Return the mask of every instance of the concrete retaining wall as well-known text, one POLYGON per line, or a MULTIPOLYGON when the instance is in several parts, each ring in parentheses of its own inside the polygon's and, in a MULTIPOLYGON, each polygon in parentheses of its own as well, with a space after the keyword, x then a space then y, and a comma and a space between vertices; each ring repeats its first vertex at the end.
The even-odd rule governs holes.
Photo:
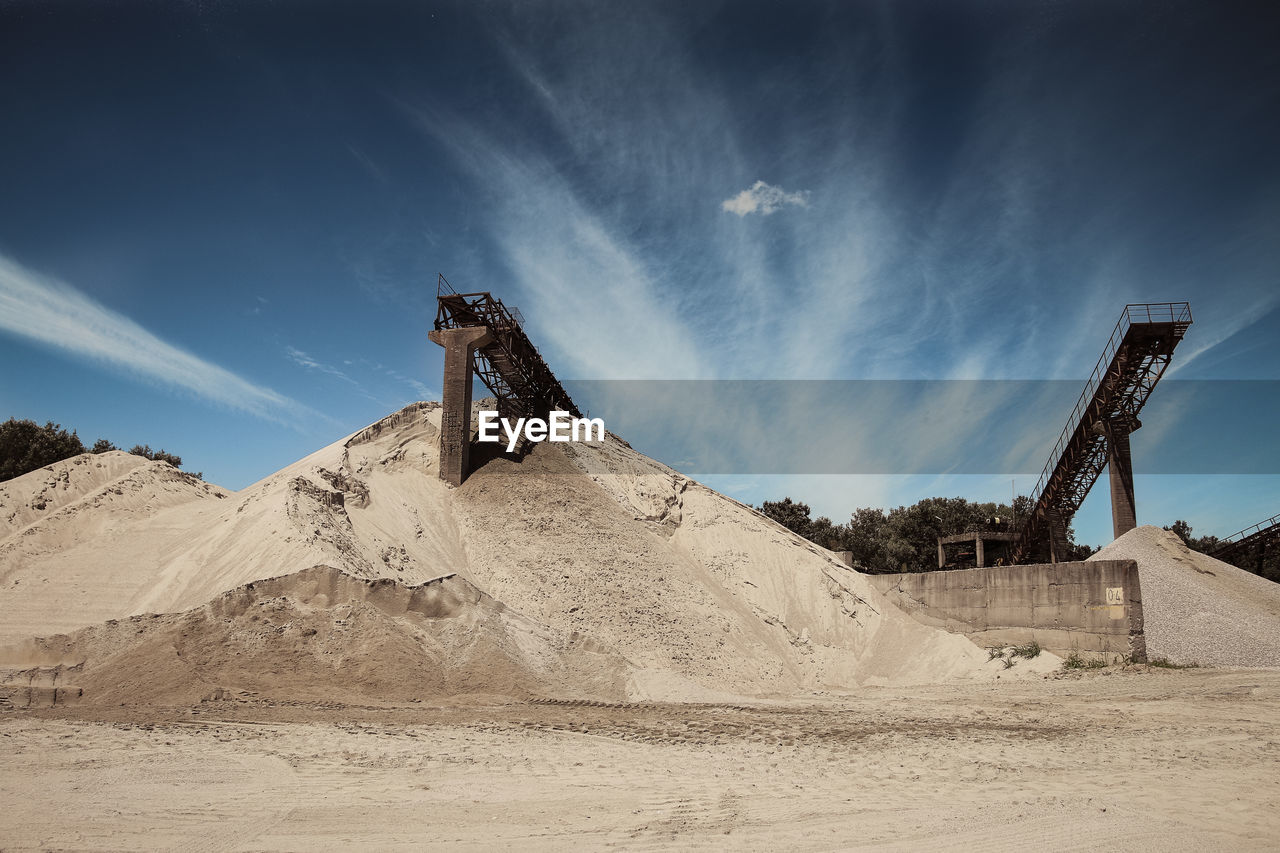
POLYGON ((1084 655, 1128 656, 1138 662, 1146 659, 1140 584, 1135 561, 1117 560, 991 567, 967 570, 867 576, 890 600, 920 622, 965 635, 984 647, 1015 645, 1035 639, 1045 649, 1064 657, 1074 651, 1084 655))

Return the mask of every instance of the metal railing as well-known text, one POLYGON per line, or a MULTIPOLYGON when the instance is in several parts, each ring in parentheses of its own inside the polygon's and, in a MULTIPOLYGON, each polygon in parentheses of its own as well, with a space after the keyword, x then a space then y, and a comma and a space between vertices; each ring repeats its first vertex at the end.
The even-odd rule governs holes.
POLYGON ((1256 534, 1280 524, 1280 513, 1270 518, 1245 528, 1219 541, 1218 546, 1212 553, 1216 554, 1256 534))
POLYGON ((1192 319, 1189 302, 1170 302, 1168 303, 1130 304, 1126 305, 1106 346, 1070 415, 1066 424, 1047 461, 1033 493, 1037 499, 1041 496, 1081 421, 1089 407, 1130 327, 1136 323, 1150 324, 1171 323, 1175 325, 1191 325, 1192 319))
POLYGON ((488 292, 460 293, 439 273, 437 289, 437 314, 434 325, 436 329, 487 326, 493 333, 493 340, 475 351, 474 366, 477 374, 499 401, 499 410, 505 414, 542 415, 544 410, 563 409, 578 417, 582 415, 547 363, 541 352, 524 330, 525 320, 517 308, 508 306, 488 292))

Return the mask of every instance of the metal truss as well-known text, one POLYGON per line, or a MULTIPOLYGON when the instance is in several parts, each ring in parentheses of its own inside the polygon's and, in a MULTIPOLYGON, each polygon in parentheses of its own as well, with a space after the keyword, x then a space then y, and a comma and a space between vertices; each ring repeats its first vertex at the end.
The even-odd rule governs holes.
POLYGON ((1011 555, 1014 563, 1030 559, 1046 560, 1054 525, 1061 526, 1060 537, 1107 464, 1109 436, 1113 430, 1129 432, 1135 427, 1138 415, 1171 361, 1172 353, 1193 320, 1188 302, 1172 303, 1129 304, 1125 307, 1102 355, 1073 410, 1035 487, 1036 500, 1011 555))
POLYGON ((1250 526, 1220 541, 1215 549, 1210 555, 1222 561, 1237 564, 1257 548, 1260 557, 1270 545, 1280 542, 1280 514, 1266 520, 1250 526))
POLYGON ((437 314, 434 325, 436 330, 467 327, 487 327, 493 340, 475 351, 473 366, 476 374, 497 399, 500 416, 511 419, 522 417, 545 417, 553 410, 567 411, 574 417, 583 416, 523 329, 524 321, 518 309, 508 307, 488 292, 458 294, 441 274, 437 291, 437 314))

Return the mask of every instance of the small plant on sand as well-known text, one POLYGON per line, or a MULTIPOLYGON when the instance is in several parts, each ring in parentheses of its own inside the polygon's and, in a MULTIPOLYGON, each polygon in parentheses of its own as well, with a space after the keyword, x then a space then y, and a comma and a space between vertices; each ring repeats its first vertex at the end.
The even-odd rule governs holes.
POLYGON ((988 659, 989 661, 1005 657, 1005 649, 1002 647, 992 647, 988 649, 989 655, 988 659))
POLYGON ((1021 657, 1031 659, 1040 656, 1042 649, 1037 641, 1032 640, 1026 643, 1012 647, 1010 654, 1015 657, 1021 657))
POLYGON ((1175 663, 1166 658, 1157 658, 1147 661, 1148 665, 1152 667, 1172 669, 1181 669, 1198 668, 1199 664, 1194 662, 1185 664, 1175 663))
POLYGON ((1104 657, 1086 658, 1080 655, 1078 651, 1073 650, 1063 662, 1063 668, 1066 670, 1086 670, 1101 669, 1108 666, 1108 662, 1104 657))

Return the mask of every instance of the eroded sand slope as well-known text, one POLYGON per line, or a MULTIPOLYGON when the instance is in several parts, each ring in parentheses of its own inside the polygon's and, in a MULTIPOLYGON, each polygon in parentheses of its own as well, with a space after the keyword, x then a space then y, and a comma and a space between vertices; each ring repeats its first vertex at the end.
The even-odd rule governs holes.
POLYGON ((963 638, 921 626, 894 609, 860 576, 824 551, 746 508, 643 456, 613 437, 599 445, 539 445, 520 462, 500 456, 484 459, 462 488, 452 489, 437 479, 439 406, 420 402, 333 444, 235 494, 195 480, 165 465, 115 455, 78 457, 9 482, 0 498, 0 517, 13 516, 8 533, 0 542, 0 642, 10 643, 145 613, 174 613, 201 607, 224 592, 256 580, 326 565, 354 578, 392 578, 411 586, 453 573, 555 636, 583 635, 629 661, 628 695, 637 698, 709 698, 723 693, 765 695, 883 683, 915 683, 955 677, 995 677, 984 652, 963 638), (72 482, 53 512, 30 509, 34 494, 69 477, 72 482))
POLYGON ((257 581, 219 595, 202 606, 177 614, 135 616, 55 637, 32 639, 0 650, 0 700, 19 708, 79 704, 102 707, 123 704, 189 705, 222 698, 317 701, 349 704, 435 700, 444 697, 524 699, 555 696, 611 700, 622 699, 627 678, 626 661, 585 637, 559 634, 506 608, 456 574, 410 587, 389 579, 363 580, 324 565, 289 575, 257 581))

